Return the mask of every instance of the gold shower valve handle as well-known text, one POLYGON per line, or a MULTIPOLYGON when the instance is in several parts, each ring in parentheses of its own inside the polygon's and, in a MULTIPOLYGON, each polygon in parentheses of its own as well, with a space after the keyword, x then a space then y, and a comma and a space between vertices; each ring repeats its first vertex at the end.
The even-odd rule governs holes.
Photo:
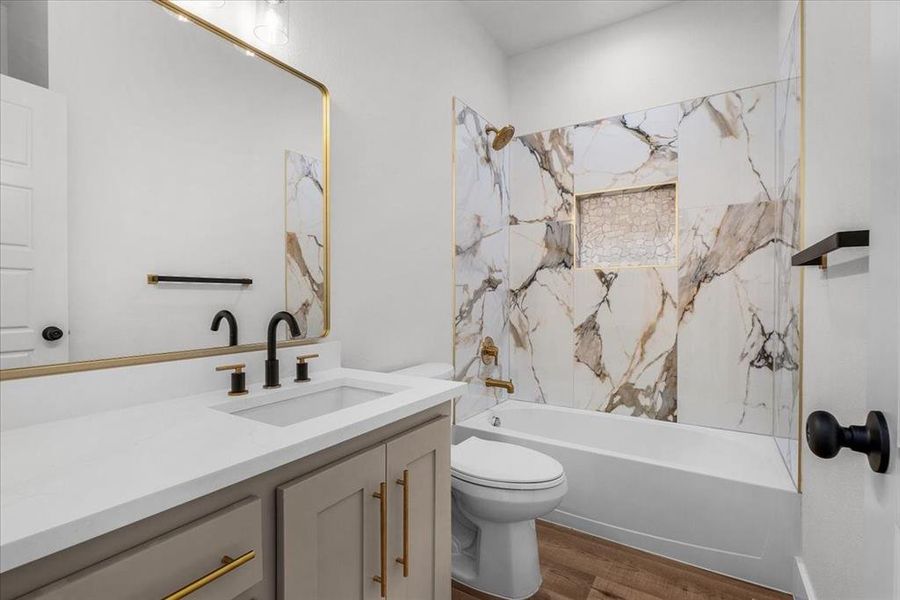
POLYGON ((480 353, 483 364, 488 365, 492 363, 496 363, 499 356, 499 348, 496 346, 492 337, 487 336, 483 339, 480 350, 480 353))

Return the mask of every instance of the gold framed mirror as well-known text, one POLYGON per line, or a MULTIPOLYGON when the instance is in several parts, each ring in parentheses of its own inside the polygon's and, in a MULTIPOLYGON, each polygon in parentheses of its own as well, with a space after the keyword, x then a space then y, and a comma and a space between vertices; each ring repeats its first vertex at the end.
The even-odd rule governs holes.
POLYGON ((2 76, 4 148, 2 182, 3 230, 0 234, 0 381, 13 379, 261 350, 265 348, 265 325, 273 313, 285 309, 299 320, 303 338, 282 337, 279 347, 315 343, 328 335, 330 325, 329 205, 330 201, 329 92, 325 85, 170 0, 117 3, 51 3, 36 1, 22 19, 42 24, 27 41, 45 49, 43 64, 16 69, 12 62, 17 53, 4 49, 11 62, 2 76), (236 316, 237 328, 229 330, 221 310, 236 316))

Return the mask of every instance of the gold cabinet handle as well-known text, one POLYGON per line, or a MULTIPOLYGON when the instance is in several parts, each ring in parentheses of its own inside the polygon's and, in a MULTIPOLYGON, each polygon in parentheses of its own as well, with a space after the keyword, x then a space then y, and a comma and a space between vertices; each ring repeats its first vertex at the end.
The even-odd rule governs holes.
POLYGON ((374 575, 372 580, 380 584, 380 595, 383 599, 387 597, 387 499, 386 482, 381 482, 379 486, 379 491, 373 493, 373 497, 380 500, 380 575, 374 575))
POLYGON ((403 470, 403 479, 397 479, 396 483, 403 487, 403 556, 395 559, 397 563, 403 565, 403 577, 409 577, 409 493, 410 495, 409 472, 408 468, 403 470))
POLYGON ((212 571, 173 593, 164 597, 163 600, 179 600, 189 595, 210 583, 245 564, 256 557, 255 550, 251 550, 234 559, 228 556, 224 556, 221 561, 223 566, 212 571))

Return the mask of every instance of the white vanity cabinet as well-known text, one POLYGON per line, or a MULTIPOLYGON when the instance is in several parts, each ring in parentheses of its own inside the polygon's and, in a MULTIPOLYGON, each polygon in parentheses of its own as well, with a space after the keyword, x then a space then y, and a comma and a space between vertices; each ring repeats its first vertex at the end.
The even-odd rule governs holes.
POLYGON ((279 597, 283 600, 375 600, 379 598, 419 600, 448 600, 450 596, 450 492, 449 459, 450 433, 449 419, 442 417, 332 465, 283 485, 277 490, 279 535, 278 552, 279 597))

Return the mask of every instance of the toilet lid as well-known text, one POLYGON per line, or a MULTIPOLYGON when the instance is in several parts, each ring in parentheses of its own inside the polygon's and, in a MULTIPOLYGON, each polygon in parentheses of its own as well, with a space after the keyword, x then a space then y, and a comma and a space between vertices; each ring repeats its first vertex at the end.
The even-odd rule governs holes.
POLYGON ((540 452, 513 444, 484 440, 477 437, 471 437, 451 447, 451 470, 454 476, 475 483, 481 483, 495 487, 505 487, 497 484, 507 484, 512 488, 524 484, 536 484, 556 481, 564 475, 563 467, 557 460, 540 452))

